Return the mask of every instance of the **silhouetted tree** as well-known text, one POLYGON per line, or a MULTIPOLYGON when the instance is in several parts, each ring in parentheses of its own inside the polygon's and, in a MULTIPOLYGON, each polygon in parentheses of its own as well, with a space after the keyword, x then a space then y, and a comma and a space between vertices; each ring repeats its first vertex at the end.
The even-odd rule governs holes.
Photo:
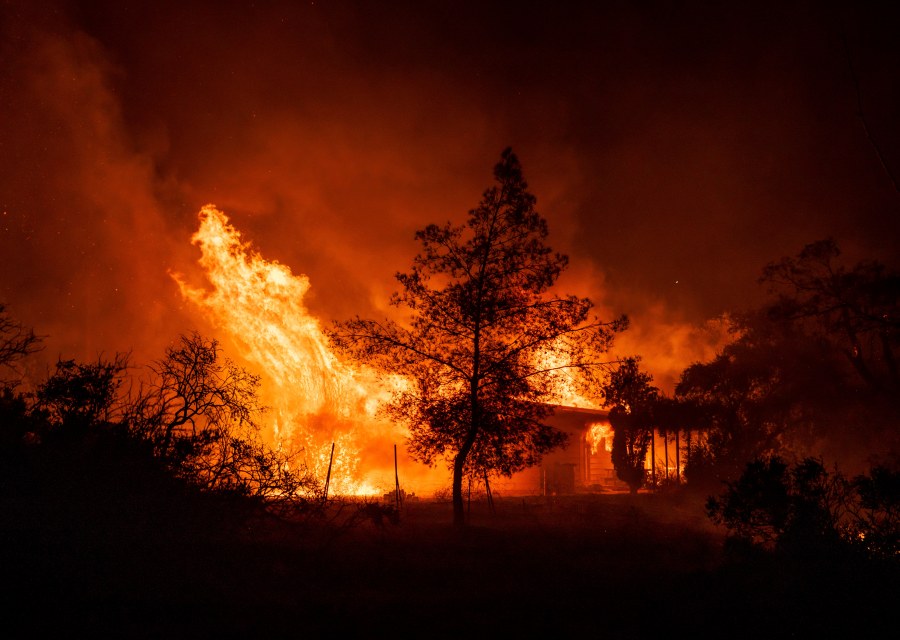
POLYGON ((32 397, 18 390, 19 384, 17 366, 19 361, 41 349, 41 338, 9 315, 4 304, 0 303, 0 447, 4 453, 9 453, 21 446, 29 436, 35 438, 34 421, 30 414, 30 404, 32 397), (10 378, 3 377, 10 373, 14 375, 10 378))
POLYGON ((869 557, 896 561, 900 548, 900 473, 883 466, 875 467, 867 474, 849 481, 836 469, 829 472, 820 459, 806 458, 792 466, 776 455, 750 461, 737 481, 727 482, 727 489, 722 495, 708 498, 707 513, 713 521, 727 528, 732 539, 742 544, 783 552, 795 557, 816 559, 839 552, 861 550, 869 557))
POLYGON ((165 356, 150 367, 154 375, 133 401, 128 419, 135 430, 155 443, 160 458, 190 456, 194 448, 203 446, 234 426, 256 428, 255 418, 263 409, 258 399, 257 390, 260 378, 235 365, 222 355, 219 344, 196 333, 181 336, 178 343, 166 349, 165 356))
POLYGON ((652 376, 639 370, 638 358, 631 357, 624 360, 610 375, 608 380, 602 387, 605 406, 610 407, 609 419, 614 431, 611 457, 618 478, 627 484, 633 494, 645 484, 645 461, 654 431, 654 408, 659 398, 659 390, 651 384, 652 376))
POLYGON ((675 450, 676 468, 690 482, 698 478, 695 471, 698 460, 698 451, 702 455, 703 447, 700 443, 701 435, 709 432, 709 415, 697 402, 681 397, 670 397, 660 394, 653 404, 653 422, 656 430, 667 438, 675 436, 675 450))
POLYGON ((15 453, 30 440, 35 442, 37 437, 35 422, 30 411, 30 397, 9 386, 0 386, 0 455, 15 453))
POLYGON ((296 460, 280 451, 271 448, 261 441, 256 430, 245 430, 241 433, 220 432, 192 450, 192 454, 181 461, 180 474, 205 490, 230 493, 242 496, 264 499, 269 507, 280 506, 289 503, 294 507, 299 507, 298 501, 307 507, 322 494, 321 483, 296 460))
POLYGON ((35 411, 41 413, 53 432, 66 437, 80 439, 92 428, 109 425, 120 420, 122 410, 120 392, 128 365, 128 357, 124 354, 117 354, 111 361, 100 358, 94 363, 80 363, 73 360, 61 360, 57 362, 54 373, 37 387, 35 411))
POLYGON ((0 302, 0 371, 11 368, 20 360, 40 350, 41 346, 41 338, 35 335, 33 331, 12 318, 7 312, 4 304, 0 302))
POLYGON ((563 368, 577 369, 588 376, 605 362, 598 355, 607 349, 614 332, 624 327, 624 319, 606 323, 591 317, 592 301, 584 298, 548 294, 568 260, 546 245, 547 223, 535 209, 535 197, 528 192, 517 157, 507 148, 493 171, 497 185, 486 190, 478 207, 471 211, 465 226, 429 225, 415 235, 422 247, 409 272, 396 275, 402 289, 392 297, 391 304, 410 311, 409 324, 357 319, 339 325, 333 336, 335 343, 362 361, 408 377, 409 386, 395 394, 387 413, 410 427, 409 448, 414 457, 431 464, 438 457, 449 458, 453 473, 452 487, 455 524, 464 524, 462 479, 472 463, 507 474, 539 461, 542 454, 564 441, 561 435, 541 422, 551 410, 543 403, 552 399, 551 371, 563 368))
POLYGON ((301 464, 285 453, 274 450, 261 441, 257 419, 264 410, 258 399, 259 377, 237 366, 222 355, 218 341, 193 333, 181 336, 178 343, 166 349, 165 357, 150 366, 152 377, 132 398, 124 419, 135 434, 153 444, 156 454, 180 475, 206 490, 233 493, 276 501, 299 500, 319 494, 318 483, 301 464))
POLYGON ((831 420, 837 410, 836 404, 847 391, 839 372, 842 367, 824 345, 787 324, 773 323, 762 314, 742 316, 738 321, 739 335, 710 362, 693 364, 684 371, 676 388, 676 399, 699 406, 706 415, 709 428, 705 442, 698 452, 692 472, 697 476, 711 476, 723 480, 734 478, 748 461, 761 456, 771 455, 783 449, 790 440, 811 434, 822 420, 831 420))
POLYGON ((878 558, 896 561, 900 558, 900 470, 883 465, 875 465, 868 474, 856 476, 850 483, 858 499, 848 505, 854 519, 850 531, 850 538, 869 555, 878 558))
POLYGON ((876 261, 863 261, 848 269, 839 262, 840 250, 833 240, 827 239, 807 245, 796 257, 786 257, 765 267, 761 280, 778 299, 766 308, 772 318, 789 320, 803 326, 834 345, 849 361, 862 380, 874 388, 895 391, 900 390, 900 376, 897 365, 897 351, 900 346, 900 274, 889 270, 876 261))
POLYGON ((732 480, 748 461, 792 448, 811 448, 846 460, 852 452, 895 451, 899 443, 894 425, 900 416, 895 359, 898 337, 897 312, 900 278, 877 263, 861 262, 850 270, 836 263, 838 248, 829 240, 808 245, 796 258, 785 258, 766 267, 762 278, 776 298, 759 309, 734 317, 735 338, 713 360, 686 368, 676 389, 676 397, 696 403, 705 410, 711 425, 704 447, 697 451, 693 472, 700 473, 705 464, 708 475, 732 480))

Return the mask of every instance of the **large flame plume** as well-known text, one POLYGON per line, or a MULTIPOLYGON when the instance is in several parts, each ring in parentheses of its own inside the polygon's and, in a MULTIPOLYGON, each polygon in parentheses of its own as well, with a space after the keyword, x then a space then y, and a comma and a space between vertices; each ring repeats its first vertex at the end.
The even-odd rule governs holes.
POLYGON ((546 401, 553 404, 570 407, 593 409, 598 409, 602 407, 597 399, 585 395, 583 386, 578 378, 578 372, 569 367, 570 361, 563 351, 553 348, 556 344, 537 353, 534 360, 534 366, 538 370, 547 372, 549 390, 546 401))
MULTIPOLYGON (((264 259, 214 205, 205 205, 199 213, 199 227, 191 241, 202 252, 199 262, 209 283, 208 289, 191 286, 181 275, 173 274, 184 297, 198 307, 263 380, 262 397, 270 408, 265 430, 272 445, 301 452, 308 467, 322 479, 331 467, 331 488, 344 493, 376 493, 389 487, 388 477, 392 480, 393 444, 404 441, 405 430, 378 417, 377 407, 406 382, 402 378, 385 376, 340 360, 331 350, 318 318, 310 314, 303 301, 311 286, 308 276, 293 273, 286 265, 264 259)), ((550 373, 547 402, 570 407, 599 408, 596 398, 588 397, 567 366, 567 359, 559 349, 548 348, 536 356, 535 366, 550 373)), ((608 423, 591 425, 589 436, 594 454, 601 445, 609 452, 612 439, 608 423)), ((433 472, 418 466, 413 473, 419 482, 440 483, 433 472)))
POLYGON ((268 430, 274 445, 302 450, 307 465, 323 479, 331 462, 331 444, 335 442, 331 486, 340 491, 363 493, 377 490, 366 481, 363 450, 373 439, 388 442, 403 435, 376 417, 377 406, 401 380, 377 375, 373 371, 352 366, 339 360, 330 349, 318 319, 309 314, 303 300, 311 285, 306 275, 294 275, 287 266, 265 259, 242 239, 240 232, 229 223, 227 216, 212 205, 205 205, 200 212, 200 227, 191 240, 201 251, 200 263, 212 288, 207 290, 190 286, 179 275, 174 275, 184 297, 202 309, 213 323, 240 349, 242 357, 264 377, 263 397, 270 409, 268 430))

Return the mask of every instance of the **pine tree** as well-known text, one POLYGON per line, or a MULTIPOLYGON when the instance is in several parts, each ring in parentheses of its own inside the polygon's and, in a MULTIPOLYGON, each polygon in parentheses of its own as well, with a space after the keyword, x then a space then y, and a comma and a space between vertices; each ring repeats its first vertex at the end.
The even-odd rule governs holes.
POLYGON ((396 393, 387 408, 387 414, 409 426, 409 450, 418 459, 431 465, 442 457, 451 465, 455 525, 464 524, 462 481, 466 473, 508 475, 539 462, 543 454, 564 442, 564 435, 542 423, 553 409, 552 373, 561 369, 578 370, 588 380, 606 365, 602 355, 608 348, 615 332, 625 327, 625 318, 603 323, 591 315, 592 304, 589 298, 553 295, 550 290, 568 263, 567 257, 555 252, 546 244, 547 222, 535 209, 536 198, 529 193, 518 158, 507 148, 493 171, 497 184, 486 190, 478 207, 470 211, 465 225, 430 225, 415 234, 422 247, 408 272, 396 275, 402 289, 393 295, 390 303, 409 312, 408 323, 355 319, 338 325, 332 336, 336 345, 362 361, 388 372, 403 374, 409 381, 407 388, 396 393))

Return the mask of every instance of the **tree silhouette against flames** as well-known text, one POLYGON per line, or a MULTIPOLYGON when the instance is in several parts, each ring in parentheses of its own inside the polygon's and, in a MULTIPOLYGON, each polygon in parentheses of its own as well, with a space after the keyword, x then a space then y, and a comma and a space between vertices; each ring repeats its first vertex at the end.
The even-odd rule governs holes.
POLYGON ((542 423, 552 410, 554 373, 562 369, 581 371, 588 382, 607 365, 603 356, 616 332, 626 327, 625 317, 604 323, 591 315, 592 303, 588 298, 552 295, 549 291, 569 262, 566 256, 554 252, 546 243, 548 223, 535 209, 536 198, 528 192, 517 157, 507 148, 493 171, 497 184, 485 191, 478 207, 470 211, 465 225, 430 225, 415 234, 423 249, 413 260, 411 271, 396 275, 402 289, 391 297, 391 305, 409 310, 408 323, 356 319, 338 324, 332 336, 337 347, 380 370, 405 375, 410 385, 395 394, 386 408, 387 415, 409 426, 408 447, 413 456, 430 465, 442 457, 451 465, 454 524, 464 525, 462 479, 467 473, 508 475, 540 461, 542 455, 564 441, 564 435, 542 423))

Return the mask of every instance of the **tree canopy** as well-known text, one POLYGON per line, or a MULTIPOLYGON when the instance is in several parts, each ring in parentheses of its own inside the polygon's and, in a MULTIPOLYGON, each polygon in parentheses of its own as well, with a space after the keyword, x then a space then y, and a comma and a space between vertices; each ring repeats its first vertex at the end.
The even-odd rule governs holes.
POLYGON ((507 148, 493 171, 497 184, 487 189, 463 226, 430 224, 415 234, 422 248, 409 271, 396 276, 401 288, 391 299, 391 304, 409 312, 407 323, 357 318, 337 325, 333 335, 335 344, 365 363, 405 376, 409 385, 396 393, 386 409, 390 416, 410 426, 409 449, 414 456, 430 465, 442 456, 450 462, 453 472, 454 523, 463 524, 462 478, 467 472, 511 474, 540 460, 542 455, 563 442, 562 434, 542 423, 552 410, 548 403, 554 401, 553 373, 563 369, 578 370, 589 381, 606 363, 604 355, 616 332, 626 327, 625 318, 604 322, 591 315, 593 303, 585 297, 556 295, 550 290, 569 261, 547 245, 548 222, 535 210, 536 198, 529 192, 517 157, 507 148))
MULTIPOLYGON (((6 370, 14 368, 17 362, 23 358, 40 350, 41 346, 41 338, 35 334, 33 330, 26 327, 9 315, 4 304, 0 302, 0 375, 6 370)), ((1 377, 0 382, 4 382, 1 377)))
POLYGON ((839 262, 840 250, 833 240, 827 239, 809 244, 795 257, 786 257, 765 267, 761 280, 777 298, 766 310, 772 318, 790 321, 827 340, 844 355, 864 382, 877 390, 900 391, 900 375, 897 364, 897 351, 900 346, 900 316, 897 311, 900 300, 900 274, 875 261, 862 261, 849 268, 839 262))
POLYGON ((746 463, 754 459, 779 454, 806 455, 809 451, 859 467, 869 455, 879 451, 888 455, 897 452, 896 420, 900 414, 896 358, 900 337, 897 318, 900 299, 900 276, 878 262, 865 261, 849 267, 841 263, 839 249, 831 239, 809 244, 795 256, 783 258, 764 267, 761 279, 773 297, 758 309, 734 316, 734 339, 711 361, 691 365, 684 371, 675 392, 678 399, 693 401, 704 412, 709 428, 703 451, 695 460, 709 465, 718 479, 734 479, 746 463))
POLYGON ((656 407, 660 400, 659 390, 651 384, 652 376, 640 370, 638 358, 631 357, 624 360, 610 375, 608 380, 602 387, 606 407, 610 407, 609 419, 614 431, 611 456, 618 478, 629 485, 630 491, 635 492, 645 483, 645 460, 654 432, 656 407))

